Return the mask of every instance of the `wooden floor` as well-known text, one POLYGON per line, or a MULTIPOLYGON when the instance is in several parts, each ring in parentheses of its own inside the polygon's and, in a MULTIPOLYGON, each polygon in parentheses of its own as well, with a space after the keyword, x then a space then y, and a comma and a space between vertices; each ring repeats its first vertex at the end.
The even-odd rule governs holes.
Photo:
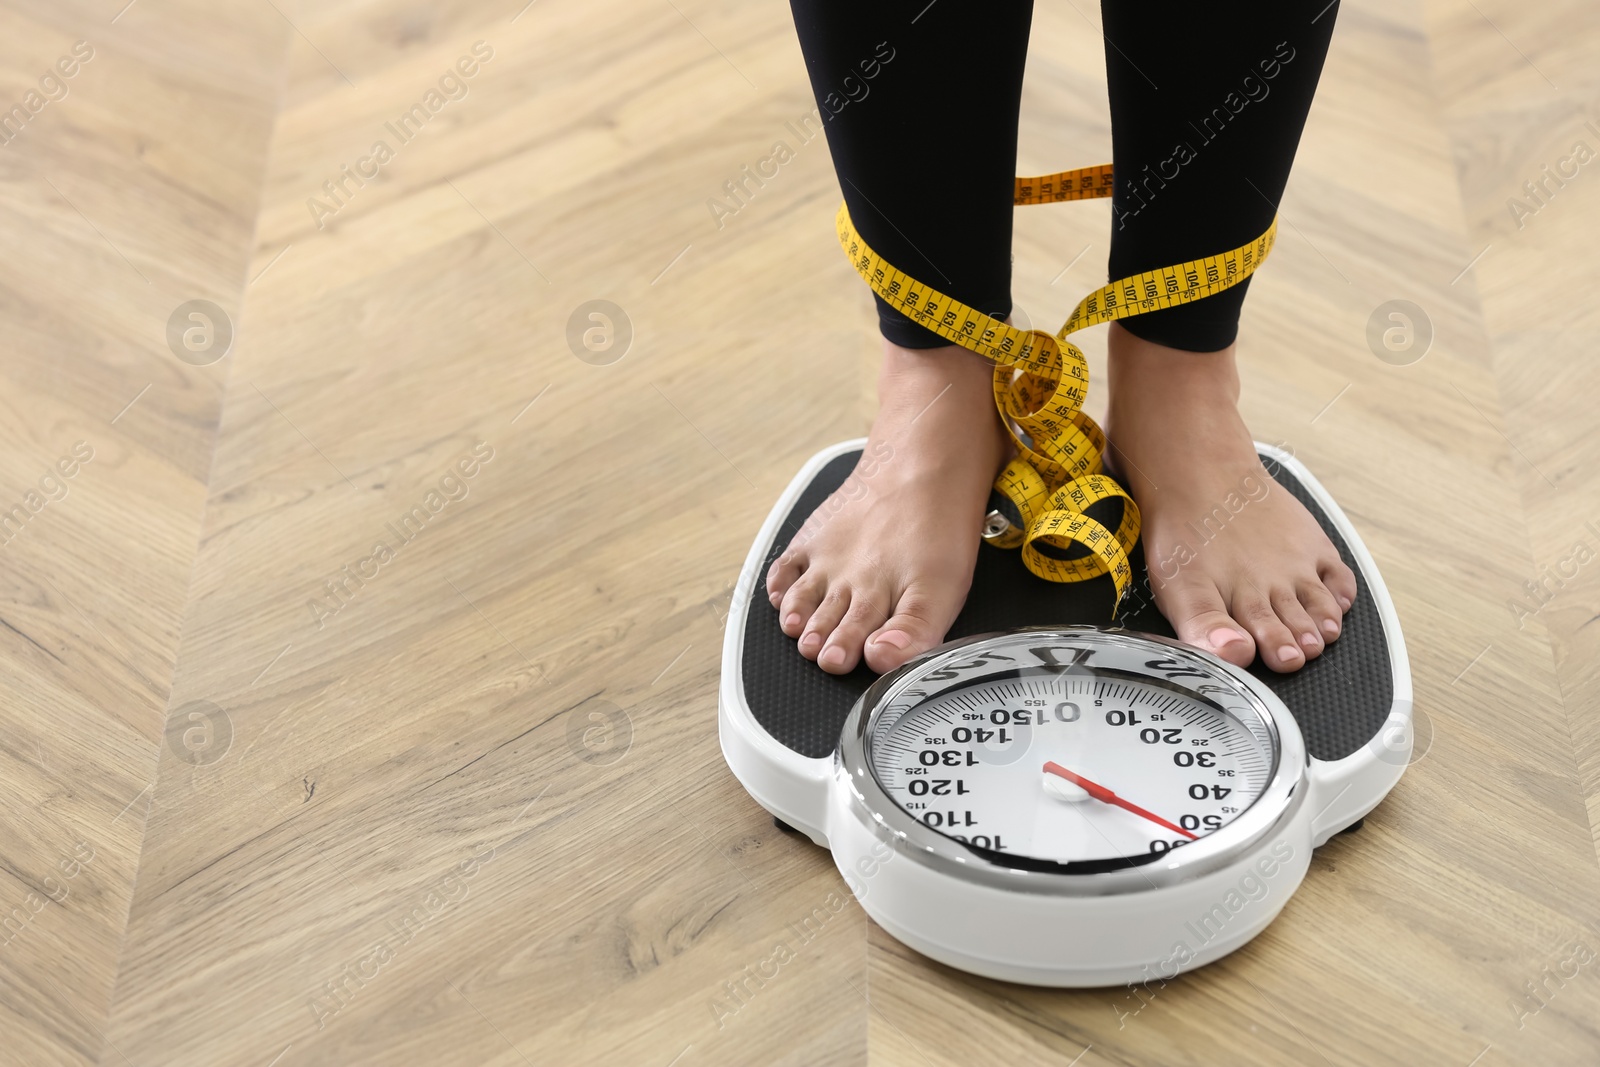
MULTIPOLYGON (((721 630, 738 565, 764 513, 805 455, 864 429, 873 402, 869 300, 833 242, 837 188, 824 143, 789 132, 812 105, 786 4, 706 0, 311 4, 306 0, 6 0, 0 4, 0 110, 20 105, 0 144, 0 510, 12 515, 0 548, 0 1061, 25 1065, 606 1064, 1552 1065, 1600 1063, 1600 545, 1600 256, 1600 9, 1579 0, 1348 1, 1284 206, 1279 250, 1252 290, 1242 342, 1247 417, 1260 440, 1289 443, 1339 498, 1379 561, 1407 630, 1424 752, 1362 832, 1330 842, 1281 919, 1241 952, 1155 991, 1048 992, 972 979, 914 957, 848 905, 804 945, 792 925, 843 888, 825 852, 776 831, 722 764, 714 715, 721 630), (1427 356, 1404 367, 1376 359, 1364 336, 1373 309, 1394 298, 1419 304, 1434 329, 1427 356), (782 139, 794 156, 733 215, 706 205, 782 139), (586 362, 568 339, 596 299, 623 309, 612 350, 586 362), (731 1015, 726 987, 784 943, 797 957, 731 1015)), ((1111 158, 1095 5, 1038 5, 1018 167, 1025 174, 1111 158)), ((1016 301, 1052 326, 1103 272, 1109 213, 1102 204, 1033 209, 1018 221, 1016 301)))

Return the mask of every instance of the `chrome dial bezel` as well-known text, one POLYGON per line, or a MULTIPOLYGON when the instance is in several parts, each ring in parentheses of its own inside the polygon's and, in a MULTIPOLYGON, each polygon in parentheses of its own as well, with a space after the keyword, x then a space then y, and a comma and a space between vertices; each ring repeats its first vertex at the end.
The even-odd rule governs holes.
POLYGON ((848 783, 850 810, 880 838, 917 862, 955 877, 1014 890, 1076 896, 1145 892, 1193 880, 1236 863, 1296 817, 1307 790, 1307 753, 1299 730, 1283 702, 1256 678, 1212 655, 1168 638, 1089 626, 1032 627, 975 636, 941 645, 878 679, 856 703, 845 722, 836 755, 836 771, 848 783), (1016 672, 1101 673, 1144 677, 1261 728, 1271 748, 1267 783, 1258 797, 1229 823, 1198 840, 1134 865, 1084 873, 1048 861, 1016 860, 963 843, 924 824, 890 797, 872 769, 873 740, 885 714, 904 712, 944 692, 973 686, 993 676, 1016 672), (1089 659, 1072 661, 1086 650, 1089 659))

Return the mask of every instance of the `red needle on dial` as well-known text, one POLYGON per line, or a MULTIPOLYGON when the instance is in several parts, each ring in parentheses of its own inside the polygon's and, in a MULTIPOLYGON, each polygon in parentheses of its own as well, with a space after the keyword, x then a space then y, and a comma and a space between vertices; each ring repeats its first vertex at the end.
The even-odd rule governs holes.
POLYGON ((1192 840, 1197 839, 1197 835, 1158 816, 1149 811, 1122 798, 1111 790, 1079 775, 1050 760, 1044 764, 1044 771, 1061 777, 1085 790, 1090 796, 1100 801, 1118 806, 1141 817, 1192 840))

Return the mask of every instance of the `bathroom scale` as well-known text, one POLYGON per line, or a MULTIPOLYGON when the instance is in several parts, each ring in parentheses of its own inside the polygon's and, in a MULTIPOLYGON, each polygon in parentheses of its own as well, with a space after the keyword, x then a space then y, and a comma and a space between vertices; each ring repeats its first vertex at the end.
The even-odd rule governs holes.
POLYGON ((1359 823, 1396 783, 1410 759, 1412 690, 1406 653, 1394 608, 1372 559, 1349 520, 1305 466, 1284 450, 1256 445, 1275 490, 1290 492, 1313 513, 1356 576, 1359 590, 1338 640, 1298 672, 1280 675, 1259 664, 1243 670, 1179 642, 1154 605, 1142 555, 1134 553, 1134 581, 1116 614, 1110 577, 1059 585, 1031 575, 1016 552, 981 545, 969 598, 942 645, 879 677, 864 666, 845 676, 830 675, 799 654, 764 592, 766 571, 806 520, 853 471, 866 441, 857 439, 826 448, 806 462, 770 513, 745 560, 727 620, 719 695, 719 736, 726 762, 746 790, 779 824, 830 850, 845 883, 871 918, 898 940, 936 961, 982 976, 1043 986, 1086 987, 1170 978, 1240 948, 1270 923, 1300 884, 1314 848, 1359 823))

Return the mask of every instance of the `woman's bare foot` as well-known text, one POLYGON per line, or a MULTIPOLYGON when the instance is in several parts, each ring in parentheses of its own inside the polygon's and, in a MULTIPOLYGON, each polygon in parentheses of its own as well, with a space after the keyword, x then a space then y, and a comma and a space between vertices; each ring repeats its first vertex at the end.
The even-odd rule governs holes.
POLYGON ((1311 514, 1264 471, 1237 408, 1239 381, 1232 347, 1215 353, 1185 352, 1146 342, 1113 323, 1109 340, 1110 413, 1106 430, 1112 442, 1110 460, 1142 511, 1144 549, 1155 600, 1181 639, 1242 667, 1248 665, 1259 651, 1266 665, 1279 672, 1297 670, 1339 636, 1342 616, 1357 593, 1355 578, 1311 514))
POLYGON ((833 674, 848 673, 864 658, 871 669, 883 673, 941 642, 964 602, 971 583, 989 491, 1011 448, 996 411, 992 391, 992 364, 961 347, 908 350, 887 343, 879 383, 879 409, 857 470, 809 519, 768 571, 767 588, 785 634, 798 640, 799 652, 833 674))

